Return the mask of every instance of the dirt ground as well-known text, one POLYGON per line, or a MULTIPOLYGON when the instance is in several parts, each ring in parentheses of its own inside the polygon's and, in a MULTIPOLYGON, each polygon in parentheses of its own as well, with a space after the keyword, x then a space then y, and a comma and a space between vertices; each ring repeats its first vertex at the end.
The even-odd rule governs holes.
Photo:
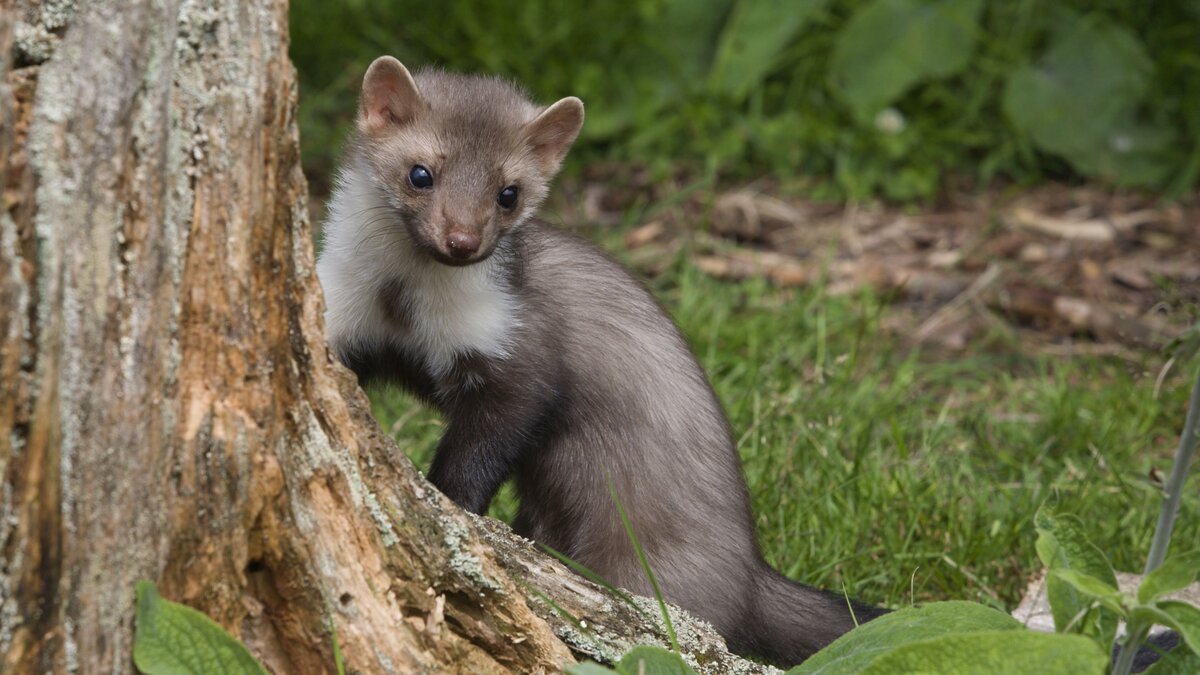
POLYGON ((680 247, 688 247, 698 268, 718 278, 766 277, 783 287, 824 283, 830 293, 850 293, 868 285, 893 300, 884 327, 935 351, 959 352, 1001 334, 1024 350, 1072 353, 1096 353, 1130 357, 1160 348, 1197 320, 1200 309, 1200 195, 1165 203, 1144 195, 1052 184, 1027 190, 954 195, 928 210, 866 204, 824 205, 781 196, 769 183, 757 183, 714 193, 710 188, 614 186, 603 180, 567 187, 567 196, 551 205, 552 212, 566 224, 597 228, 627 222, 631 207, 639 224, 624 238, 635 266, 650 276, 662 271, 680 247), (702 232, 695 227, 707 213, 710 227, 702 232))

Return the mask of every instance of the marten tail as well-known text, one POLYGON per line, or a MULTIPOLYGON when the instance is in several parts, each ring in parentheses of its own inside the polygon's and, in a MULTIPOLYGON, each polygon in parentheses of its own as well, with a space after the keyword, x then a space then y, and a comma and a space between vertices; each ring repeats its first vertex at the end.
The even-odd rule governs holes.
MULTIPOLYGON (((727 636, 731 649, 737 653, 754 655, 781 666, 789 667, 800 663, 854 627, 885 614, 890 610, 849 601, 843 596, 795 583, 765 565, 756 579, 755 598, 748 606, 743 622, 727 636)), ((1181 637, 1173 631, 1165 631, 1151 636, 1135 657, 1133 672, 1141 672, 1157 661, 1162 654, 1177 647, 1181 637)), ((1115 646, 1113 657, 1114 663, 1120 650, 1115 646)))
POLYGON ((885 614, 888 610, 848 601, 845 597, 793 582, 764 564, 756 580, 754 601, 747 607, 746 618, 738 630, 728 638, 733 651, 755 655, 784 667, 798 664, 855 626, 885 614))

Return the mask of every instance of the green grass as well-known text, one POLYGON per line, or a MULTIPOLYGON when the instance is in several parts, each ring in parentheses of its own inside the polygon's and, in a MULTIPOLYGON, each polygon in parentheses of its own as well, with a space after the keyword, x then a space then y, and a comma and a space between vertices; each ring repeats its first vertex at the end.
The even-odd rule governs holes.
MULTIPOLYGON (((1096 357, 1057 358, 981 352, 948 361, 921 358, 879 327, 887 306, 872 294, 832 297, 820 288, 781 291, 762 282, 717 282, 687 267, 683 254, 671 271, 651 287, 683 328, 724 405, 735 431, 765 553, 770 563, 795 579, 895 607, 931 599, 969 599, 1011 609, 1037 567, 1032 516, 1046 500, 1085 519, 1090 535, 1120 570, 1140 571, 1160 504, 1159 490, 1148 479, 1152 467, 1167 472, 1186 410, 1187 382, 1176 372, 1155 399, 1153 388, 1159 360, 1150 354, 1140 366, 1096 357)), ((438 417, 391 388, 371 392, 377 418, 424 469, 443 428, 438 417)), ((1200 506, 1194 477, 1174 536, 1178 553, 1200 539, 1200 506)), ((510 485, 492 508, 492 515, 508 520, 515 509, 510 485)))

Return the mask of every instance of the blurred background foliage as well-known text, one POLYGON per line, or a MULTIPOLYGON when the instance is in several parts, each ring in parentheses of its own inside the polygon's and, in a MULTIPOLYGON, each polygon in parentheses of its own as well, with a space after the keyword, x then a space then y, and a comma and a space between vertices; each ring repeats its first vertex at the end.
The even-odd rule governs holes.
POLYGON ((786 189, 825 199, 884 198, 901 202, 929 200, 949 185, 984 186, 999 180, 1025 185, 1044 180, 1091 180, 1173 196, 1194 188, 1200 175, 1200 0, 1145 2, 1126 0, 643 0, 593 3, 473 0, 433 3, 404 0, 293 0, 291 52, 300 74, 303 157, 318 194, 324 190, 353 116, 360 77, 373 57, 389 52, 411 66, 434 65, 457 71, 496 73, 521 82, 543 103, 572 93, 588 103, 588 122, 567 171, 607 160, 636 165, 662 175, 679 169, 734 180, 771 175, 786 189))

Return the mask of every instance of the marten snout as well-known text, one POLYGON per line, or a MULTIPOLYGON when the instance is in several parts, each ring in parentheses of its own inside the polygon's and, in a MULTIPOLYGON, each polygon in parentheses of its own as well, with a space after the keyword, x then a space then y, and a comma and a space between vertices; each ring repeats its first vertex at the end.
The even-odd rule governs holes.
POLYGON ((469 232, 459 230, 455 230, 448 233, 445 241, 448 252, 453 257, 459 259, 468 259, 478 251, 480 246, 481 241, 479 236, 469 232))

